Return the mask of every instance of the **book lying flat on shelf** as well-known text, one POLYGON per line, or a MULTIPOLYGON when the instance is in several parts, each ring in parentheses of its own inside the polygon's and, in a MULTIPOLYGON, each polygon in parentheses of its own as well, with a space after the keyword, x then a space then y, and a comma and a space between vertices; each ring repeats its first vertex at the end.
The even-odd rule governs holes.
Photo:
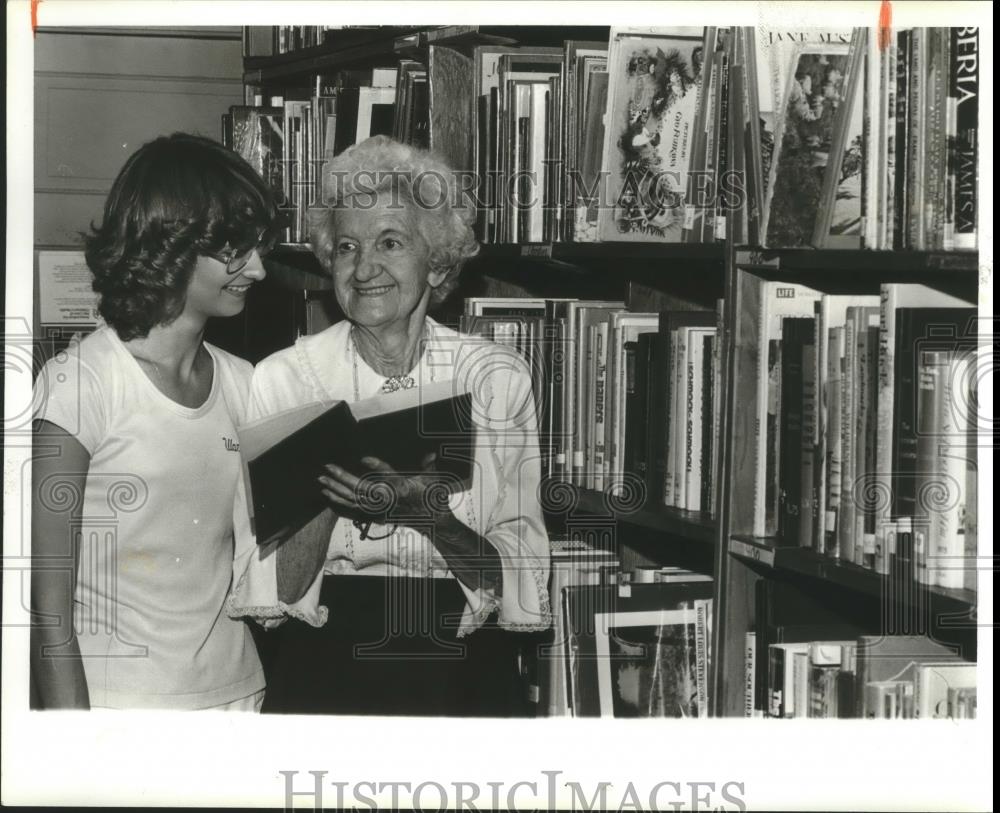
POLYGON ((450 380, 351 403, 344 401, 330 403, 314 402, 248 423, 238 429, 253 526, 259 545, 293 534, 328 506, 317 481, 327 464, 336 464, 361 477, 369 470, 360 462, 365 455, 380 459, 400 473, 418 473, 427 454, 436 454, 435 469, 453 492, 465 489, 471 480, 475 429, 471 417, 471 394, 456 391, 456 382, 450 380))

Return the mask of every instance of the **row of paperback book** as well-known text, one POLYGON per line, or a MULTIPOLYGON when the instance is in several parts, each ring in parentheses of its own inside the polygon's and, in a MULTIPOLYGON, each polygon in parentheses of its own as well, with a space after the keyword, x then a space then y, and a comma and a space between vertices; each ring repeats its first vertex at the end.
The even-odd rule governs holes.
POLYGON ((718 340, 721 302, 717 310, 629 312, 623 302, 587 300, 467 297, 459 330, 506 344, 521 353, 532 370, 543 451, 543 474, 588 489, 646 494, 640 502, 706 513, 713 512, 720 422, 721 346, 718 340))
POLYGON ((899 571, 925 585, 975 589, 976 521, 976 361, 979 347, 977 315, 972 303, 919 284, 882 284, 880 295, 826 295, 805 286, 754 278, 746 280, 745 303, 755 314, 759 332, 754 354, 756 366, 754 536, 777 538, 777 544, 801 546, 884 573, 899 571))
POLYGON ((551 593, 555 619, 551 640, 539 649, 538 666, 540 710, 547 716, 676 717, 708 717, 712 589, 711 577, 677 567, 642 567, 623 572, 612 540, 600 538, 600 529, 591 529, 552 539, 551 593))
MULTIPOLYGON (((550 47, 481 43, 463 48, 431 43, 425 64, 407 59, 373 70, 403 76, 376 103, 399 108, 364 128, 352 111, 354 100, 334 101, 346 86, 334 76, 320 75, 311 83, 328 106, 322 115, 351 119, 333 144, 333 152, 376 131, 433 148, 473 180, 461 185, 475 195, 480 240, 494 243, 576 241, 712 242, 726 237, 730 217, 735 241, 769 247, 793 247, 951 250, 976 248, 978 201, 978 29, 932 28, 895 31, 881 48, 875 29, 697 28, 611 29, 608 41, 569 41, 550 47)), ((296 185, 320 174, 296 169, 295 162, 329 160, 323 149, 302 151, 289 142, 276 156, 296 185)), ((308 206, 312 197, 291 195, 286 182, 284 199, 289 210, 308 206)), ((303 88, 285 88, 284 97, 300 98, 303 88)), ((330 31, 330 43, 346 32, 330 31)))
POLYGON ((760 653, 755 633, 748 633, 746 671, 746 716, 786 718, 935 719, 970 719, 976 717, 976 664, 959 659, 952 649, 923 636, 894 636, 868 635, 852 640, 820 640, 771 643, 765 653, 760 653), (766 655, 766 661, 759 669, 755 660, 758 654, 766 655), (757 676, 764 677, 765 685, 757 689, 757 676))

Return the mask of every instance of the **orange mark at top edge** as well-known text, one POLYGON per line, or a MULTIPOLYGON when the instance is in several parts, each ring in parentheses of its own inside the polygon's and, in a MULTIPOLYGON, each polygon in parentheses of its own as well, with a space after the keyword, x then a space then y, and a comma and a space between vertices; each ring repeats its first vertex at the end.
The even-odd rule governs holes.
POLYGON ((879 17, 879 21, 878 42, 880 51, 885 51, 890 44, 891 32, 892 12, 890 0, 882 0, 879 17))
POLYGON ((36 34, 37 28, 37 12, 38 6, 41 0, 31 0, 31 25, 33 36, 36 34))

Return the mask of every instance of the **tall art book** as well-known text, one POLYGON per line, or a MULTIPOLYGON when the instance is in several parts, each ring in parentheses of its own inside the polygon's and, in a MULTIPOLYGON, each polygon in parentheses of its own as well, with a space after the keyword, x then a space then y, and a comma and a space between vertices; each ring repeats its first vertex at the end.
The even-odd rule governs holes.
POLYGON ((355 402, 315 402, 258 419, 239 428, 240 448, 254 532, 260 545, 294 534, 327 507, 318 480, 328 464, 336 464, 362 478, 370 471, 361 461, 365 457, 376 457, 404 475, 423 472, 428 455, 434 455, 433 471, 439 482, 453 494, 470 487, 475 434, 470 393, 459 391, 455 382, 448 380, 394 393, 389 397, 378 396, 355 402))

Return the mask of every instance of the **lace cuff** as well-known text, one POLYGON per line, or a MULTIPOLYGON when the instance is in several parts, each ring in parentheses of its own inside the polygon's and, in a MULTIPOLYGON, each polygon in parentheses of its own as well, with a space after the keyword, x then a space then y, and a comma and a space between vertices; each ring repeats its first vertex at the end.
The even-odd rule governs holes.
POLYGON ((315 627, 323 626, 328 621, 328 609, 318 603, 323 575, 321 570, 302 598, 296 602, 288 604, 279 599, 277 593, 277 559, 275 547, 270 547, 266 550, 255 550, 250 553, 245 566, 227 600, 226 606, 228 616, 235 619, 250 618, 266 629, 274 629, 291 616, 315 627))
MULTIPOLYGON (((521 576, 519 582, 518 612, 507 612, 508 605, 505 601, 501 606, 500 626, 505 629, 524 632, 543 631, 550 628, 553 623, 546 574, 542 568, 528 568, 511 575, 521 576), (534 590, 526 594, 525 589, 529 573, 534 590), (527 594, 536 597, 534 604, 526 600, 527 594)), ((506 568, 504 575, 505 584, 508 577, 506 568)))
POLYGON ((467 598, 467 603, 457 635, 462 638, 480 628, 495 610, 499 611, 499 624, 504 629, 521 632, 542 631, 551 627, 552 619, 546 574, 542 568, 516 569, 505 563, 503 574, 504 595, 498 598, 492 589, 471 590, 459 581, 460 586, 467 598))

